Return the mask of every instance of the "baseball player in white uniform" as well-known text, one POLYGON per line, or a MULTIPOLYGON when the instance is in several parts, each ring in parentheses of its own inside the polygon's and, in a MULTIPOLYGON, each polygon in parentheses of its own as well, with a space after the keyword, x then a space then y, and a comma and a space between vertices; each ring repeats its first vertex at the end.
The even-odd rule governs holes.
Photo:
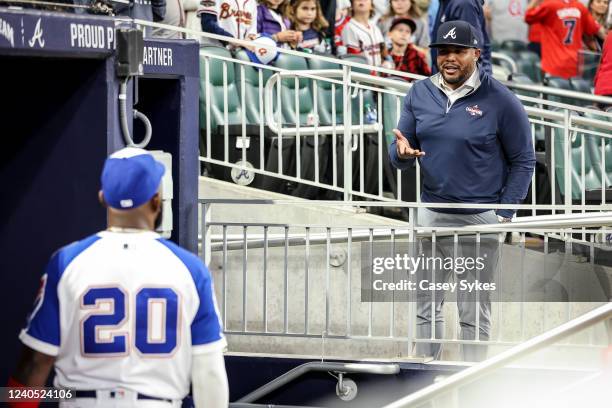
POLYGON ((117 151, 106 160, 101 179, 100 201, 107 207, 108 229, 62 248, 52 256, 45 270, 36 304, 20 337, 25 347, 20 363, 9 383, 12 387, 28 386, 35 387, 44 386, 51 368, 55 367, 55 387, 76 389, 75 399, 63 401, 62 407, 180 407, 182 399, 187 396, 191 382, 195 407, 228 407, 228 387, 223 355, 226 341, 223 335, 210 274, 199 258, 153 232, 162 212, 159 190, 164 167, 144 150, 130 147, 117 151))
POLYGON ((257 0, 201 0, 197 13, 201 18, 203 31, 244 40, 245 39, 254 39, 257 35, 257 0))

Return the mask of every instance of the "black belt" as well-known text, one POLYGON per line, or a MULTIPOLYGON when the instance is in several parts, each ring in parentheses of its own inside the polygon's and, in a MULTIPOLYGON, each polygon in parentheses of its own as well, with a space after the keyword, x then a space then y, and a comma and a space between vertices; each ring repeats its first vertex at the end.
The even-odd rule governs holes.
MULTIPOLYGON (((75 398, 97 398, 97 390, 77 390, 73 393, 75 398)), ((150 400, 161 401, 171 403, 174 401, 171 399, 167 399, 155 397, 143 394, 137 393, 137 400, 150 400)), ((109 392, 110 398, 114 398, 119 393, 115 391, 109 392)))

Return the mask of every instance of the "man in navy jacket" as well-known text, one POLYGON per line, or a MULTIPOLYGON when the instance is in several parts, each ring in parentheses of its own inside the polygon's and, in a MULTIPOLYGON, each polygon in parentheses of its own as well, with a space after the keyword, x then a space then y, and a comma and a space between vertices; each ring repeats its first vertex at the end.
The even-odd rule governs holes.
MULTIPOLYGON (((481 39, 472 25, 462 21, 452 21, 440 25, 435 43, 430 46, 438 48, 437 62, 439 73, 415 83, 406 95, 394 140, 389 147, 390 161, 396 168, 403 170, 413 165, 415 159, 419 160, 423 185, 421 197, 422 202, 441 203, 487 203, 520 204, 525 198, 535 166, 535 158, 530 127, 526 113, 518 98, 503 85, 486 73, 477 63, 480 53, 481 39)), ((426 227, 449 227, 510 221, 515 211, 507 209, 494 210, 448 208, 432 209, 423 208, 418 211, 418 225, 426 227)), ((458 292, 457 296, 462 340, 488 340, 490 331, 490 299, 483 295, 476 299, 473 293, 458 292)), ((435 320, 435 336, 440 339, 443 334, 443 322, 441 314, 444 292, 436 293, 435 316, 431 316, 431 298, 417 302, 417 335, 422 338, 430 338, 432 334, 431 322, 435 320)), ((439 344, 418 343, 416 351, 417 355, 429 355, 439 359, 441 350, 439 344)), ((482 360, 486 355, 486 349, 478 346, 462 348, 465 360, 482 360)), ((436 282, 449 279, 451 274, 436 270, 436 282)), ((495 270, 497 253, 489 257, 489 270, 495 270)), ((447 252, 453 255, 452 242, 447 252)), ((444 252, 445 248, 439 245, 439 251, 444 252)))

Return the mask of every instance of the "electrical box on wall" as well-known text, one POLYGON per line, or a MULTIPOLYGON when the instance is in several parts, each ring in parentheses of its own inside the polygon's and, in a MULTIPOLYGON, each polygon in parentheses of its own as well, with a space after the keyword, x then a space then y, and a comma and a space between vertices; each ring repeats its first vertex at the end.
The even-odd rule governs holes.
POLYGON ((157 161, 163 164, 165 168, 165 172, 161 182, 162 215, 161 223, 157 229, 157 232, 165 238, 170 238, 172 232, 173 226, 172 201, 173 197, 172 161, 172 154, 159 150, 151 151, 150 152, 157 161))

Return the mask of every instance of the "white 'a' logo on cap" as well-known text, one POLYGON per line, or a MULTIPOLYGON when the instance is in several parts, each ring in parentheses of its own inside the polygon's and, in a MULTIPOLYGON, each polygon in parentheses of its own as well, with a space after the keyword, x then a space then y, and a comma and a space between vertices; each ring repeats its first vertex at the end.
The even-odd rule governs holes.
POLYGON ((456 27, 454 27, 446 33, 443 37, 443 39, 447 39, 449 36, 453 39, 456 39, 456 27))

